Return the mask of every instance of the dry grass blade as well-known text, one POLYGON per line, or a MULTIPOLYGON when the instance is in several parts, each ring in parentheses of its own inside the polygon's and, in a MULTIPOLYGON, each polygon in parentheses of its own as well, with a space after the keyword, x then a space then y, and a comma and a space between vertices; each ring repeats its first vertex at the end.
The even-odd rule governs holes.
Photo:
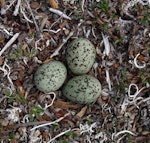
POLYGON ((19 34, 20 33, 16 33, 6 44, 0 52, 0 56, 2 56, 2 54, 6 51, 8 47, 12 45, 14 41, 18 38, 19 34))
POLYGON ((81 112, 78 112, 76 116, 80 117, 81 118, 84 116, 87 110, 87 106, 83 107, 80 111, 81 112))

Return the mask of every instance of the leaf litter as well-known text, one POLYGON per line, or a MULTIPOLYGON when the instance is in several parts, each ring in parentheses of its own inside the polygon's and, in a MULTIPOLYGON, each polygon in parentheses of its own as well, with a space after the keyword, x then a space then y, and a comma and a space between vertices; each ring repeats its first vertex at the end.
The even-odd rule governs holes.
MULTIPOLYGON (((60 1, 54 0, 42 1, 12 0, 0 0, 0 97, 0 138, 1 142, 27 142, 34 143, 38 142, 45 143, 111 143, 123 143, 130 142, 135 143, 142 142, 144 143, 150 141, 150 47, 150 4, 149 0, 130 0, 126 1, 98 0, 82 0, 81 2, 77 0, 64 0, 60 1), (95 103, 88 105, 79 105, 68 101, 62 96, 61 89, 55 92, 44 94, 37 90, 33 82, 33 75, 38 66, 46 62, 53 60, 59 60, 65 63, 65 50, 69 42, 78 37, 86 37, 93 43, 96 49, 97 53, 96 59, 93 67, 89 73, 96 77, 102 83, 102 93, 95 103)), ((69 77, 73 76, 71 72, 68 72, 69 77)))

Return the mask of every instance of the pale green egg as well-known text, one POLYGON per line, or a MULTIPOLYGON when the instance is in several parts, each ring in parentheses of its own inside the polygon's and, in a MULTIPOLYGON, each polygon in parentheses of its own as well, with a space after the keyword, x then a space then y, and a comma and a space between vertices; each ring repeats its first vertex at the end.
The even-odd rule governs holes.
POLYGON ((63 95, 68 99, 71 101, 75 102, 76 103, 82 104, 86 104, 90 103, 95 102, 100 95, 101 91, 101 85, 99 81, 99 80, 92 76, 88 75, 78 75, 80 76, 76 76, 69 80, 64 86, 62 90, 63 95))
POLYGON ((67 70, 63 63, 62 63, 58 61, 51 61, 49 62, 44 64, 40 66, 37 70, 34 75, 34 82, 37 88, 41 91, 45 93, 46 93, 58 90, 63 84, 66 78, 67 74, 67 70))
POLYGON ((90 70, 94 63, 96 55, 96 51, 94 46, 88 39, 84 38, 80 38, 73 40, 67 48, 66 51, 66 60, 69 68, 73 73, 78 75, 87 73, 90 70))

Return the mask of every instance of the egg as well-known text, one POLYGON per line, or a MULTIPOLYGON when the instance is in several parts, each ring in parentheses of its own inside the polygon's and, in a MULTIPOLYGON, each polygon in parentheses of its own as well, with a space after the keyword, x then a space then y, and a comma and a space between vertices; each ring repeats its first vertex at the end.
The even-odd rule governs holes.
POLYGON ((98 97, 100 96, 101 90, 101 85, 99 81, 99 80, 92 76, 88 75, 84 74, 86 75, 79 75, 72 78, 66 83, 62 89, 63 96, 64 96, 71 101, 76 102, 74 103, 86 104, 90 103, 95 102, 98 97))
POLYGON ((63 63, 59 61, 51 61, 49 62, 44 64, 40 66, 37 70, 34 75, 34 82, 37 88, 41 91, 45 93, 52 92, 58 90, 63 84, 66 78, 67 74, 67 70, 63 63))
POLYGON ((84 38, 79 38, 74 40, 73 40, 67 48, 66 51, 66 60, 69 68, 74 74, 79 75, 87 73, 91 68, 93 66, 95 59, 96 55, 96 51, 94 46, 88 39, 84 38))

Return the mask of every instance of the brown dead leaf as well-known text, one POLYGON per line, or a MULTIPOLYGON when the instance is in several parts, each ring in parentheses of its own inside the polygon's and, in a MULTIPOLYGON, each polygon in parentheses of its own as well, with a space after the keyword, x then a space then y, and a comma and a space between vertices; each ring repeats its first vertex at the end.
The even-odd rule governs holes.
POLYGON ((50 39, 51 37, 50 33, 46 32, 43 32, 43 35, 45 39, 50 39))
POLYGON ((25 96, 25 92, 26 92, 23 86, 21 81, 17 80, 16 79, 15 83, 18 88, 20 92, 20 96, 24 97, 25 96))
POLYGON ((22 49, 23 47, 23 51, 25 55, 27 53, 26 49, 28 45, 26 44, 28 43, 24 43, 22 49))
POLYGON ((79 105, 70 103, 69 102, 59 101, 55 101, 54 103, 54 107, 55 106, 62 109, 76 109, 80 106, 79 105))
POLYGON ((10 143, 17 143, 17 140, 16 139, 12 139, 11 138, 10 143))
POLYGON ((80 118, 84 116, 86 112, 87 108, 87 106, 83 107, 80 111, 81 112, 78 112, 76 116, 80 117, 80 118))
POLYGON ((92 20, 88 20, 84 22, 88 25, 92 25, 93 23, 93 21, 92 20))
POLYGON ((105 101, 109 99, 109 96, 105 95, 102 95, 101 98, 104 102, 105 101))
POLYGON ((147 136, 145 135, 150 135, 150 132, 148 131, 143 131, 142 130, 141 135, 147 136))
POLYGON ((52 8, 57 9, 58 9, 58 2, 57 4, 56 0, 48 0, 48 1, 52 8))
POLYGON ((50 121, 51 119, 49 115, 48 117, 48 115, 44 113, 44 114, 37 119, 40 121, 50 121))
POLYGON ((0 5, 2 8, 5 7, 5 0, 0 0, 0 5))
POLYGON ((44 141, 48 142, 49 141, 49 137, 48 133, 44 131, 42 134, 42 136, 44 140, 44 141))
POLYGON ((0 44, 4 44, 4 38, 0 38, 0 44))
POLYGON ((105 23, 99 18, 97 18, 98 25, 99 23, 101 25, 105 23))
POLYGON ((3 58, 4 57, 0 56, 0 67, 3 63, 3 58))
POLYGON ((41 5, 37 2, 31 2, 30 7, 31 5, 31 8, 35 9, 39 7, 41 5))
POLYGON ((46 63, 51 62, 49 61, 53 61, 53 59, 51 58, 47 58, 44 62, 43 60, 43 64, 46 63))
POLYGON ((143 56, 144 55, 139 55, 137 59, 140 61, 146 61, 144 62, 148 61, 148 58, 143 56))

